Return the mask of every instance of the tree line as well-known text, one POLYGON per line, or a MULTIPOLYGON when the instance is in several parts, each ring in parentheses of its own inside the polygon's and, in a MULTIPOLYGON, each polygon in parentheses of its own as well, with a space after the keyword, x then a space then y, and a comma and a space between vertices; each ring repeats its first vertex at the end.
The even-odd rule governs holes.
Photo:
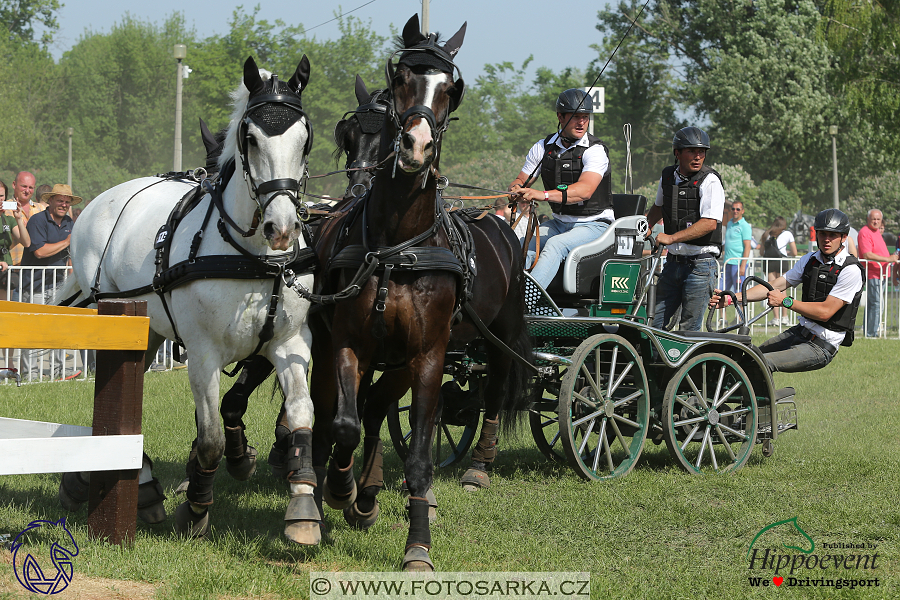
MULTIPOLYGON (((721 170, 731 198, 741 197, 758 223, 803 206, 807 213, 832 204, 830 125, 837 125, 841 203, 857 213, 873 205, 883 209, 888 227, 896 228, 900 206, 900 92, 900 3, 885 0, 862 3, 847 0, 650 0, 646 8, 635 0, 626 0, 597 13, 597 41, 569 68, 559 71, 509 63, 486 63, 483 75, 468 83, 467 97, 445 137, 440 166, 451 181, 503 189, 515 177, 531 144, 555 130, 554 100, 562 89, 591 85, 616 50, 596 84, 606 88, 606 114, 596 116, 595 133, 610 145, 614 192, 639 189, 651 194, 662 167, 671 162, 671 137, 682 125, 702 125, 711 135, 713 148, 707 160, 721 170), (631 178, 626 182, 625 123, 630 124, 631 178)), ((302 99, 317 134, 309 166, 314 175, 335 169, 333 126, 354 105, 353 82, 358 73, 371 89, 384 87, 383 63, 395 44, 389 32, 376 32, 354 17, 340 18, 339 36, 324 41, 304 34, 302 26, 258 19, 257 11, 234 10, 226 33, 201 37, 177 12, 158 24, 125 17, 108 32, 88 31, 56 62, 46 48, 57 26, 58 0, 0 0, 0 12, 7 34, 0 36, 0 105, 4 125, 0 153, 0 178, 8 181, 16 170, 35 171, 39 183, 65 182, 69 127, 73 127, 74 190, 89 199, 123 180, 172 170, 175 79, 173 44, 186 43, 192 75, 183 82, 183 164, 186 169, 205 163, 197 119, 203 117, 214 131, 228 124, 231 93, 239 82, 242 63, 251 54, 261 66, 277 74, 290 74, 303 54, 309 55, 313 74, 302 99)), ((346 180, 338 175, 311 184, 311 192, 341 194, 346 180)))

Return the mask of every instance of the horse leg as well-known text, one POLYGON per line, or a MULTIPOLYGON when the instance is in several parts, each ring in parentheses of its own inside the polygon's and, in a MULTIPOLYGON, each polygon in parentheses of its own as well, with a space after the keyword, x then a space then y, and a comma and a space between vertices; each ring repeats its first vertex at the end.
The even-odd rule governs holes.
POLYGON ((410 364, 412 379, 412 401, 409 418, 412 429, 409 451, 405 464, 405 475, 410 494, 408 507, 409 529, 403 563, 403 571, 434 571, 434 566, 429 555, 431 544, 429 516, 429 502, 426 495, 432 485, 433 469, 431 453, 432 436, 438 407, 445 349, 445 345, 435 344, 428 353, 419 354, 410 364))
POLYGON ((334 440, 334 451, 328 467, 323 493, 326 503, 332 508, 343 509, 353 504, 357 495, 357 488, 353 470, 353 453, 359 443, 361 427, 358 415, 357 400, 361 382, 366 369, 362 367, 353 349, 343 346, 336 352, 337 410, 332 425, 332 432, 334 440))
POLYGON ((313 465, 313 404, 307 384, 311 338, 309 329, 304 327, 302 332, 275 350, 274 355, 269 357, 274 365, 285 397, 284 410, 287 426, 290 430, 287 458, 284 464, 289 485, 290 500, 286 509, 284 535, 290 540, 302 545, 316 545, 321 541, 322 519, 321 509, 317 504, 315 491, 318 486, 318 477, 313 465))
POLYGON ((513 360, 492 346, 488 351, 489 376, 484 395, 485 410, 479 438, 477 443, 472 452, 472 464, 462 476, 460 482, 465 490, 472 491, 490 487, 490 481, 489 472, 496 457, 499 436, 500 412, 505 394, 506 378, 500 375, 508 373, 513 360))
POLYGON ((219 384, 219 365, 215 364, 213 357, 202 355, 192 358, 189 370, 189 377, 195 401, 195 415, 197 426, 196 465, 191 474, 186 494, 187 500, 178 507, 175 514, 176 523, 175 528, 177 533, 191 537, 204 537, 209 529, 209 519, 208 508, 213 502, 213 483, 216 471, 224 454, 225 439, 218 418, 219 384))
MULTIPOLYGON (((257 450, 248 444, 245 434, 245 425, 242 419, 247 410, 249 395, 265 381, 272 372, 273 367, 266 357, 255 355, 244 365, 236 382, 223 397, 220 409, 224 424, 226 469, 232 477, 240 481, 248 480, 256 471, 257 450)), ((276 440, 278 431, 276 427, 276 440)))
POLYGON ((409 371, 387 371, 366 393, 366 401, 363 412, 363 424, 366 434, 364 438, 364 462, 358 485, 360 490, 356 500, 352 505, 344 509, 344 518, 351 526, 365 530, 374 525, 379 514, 377 495, 383 487, 383 444, 380 438, 380 430, 390 405, 403 397, 410 387, 409 371))

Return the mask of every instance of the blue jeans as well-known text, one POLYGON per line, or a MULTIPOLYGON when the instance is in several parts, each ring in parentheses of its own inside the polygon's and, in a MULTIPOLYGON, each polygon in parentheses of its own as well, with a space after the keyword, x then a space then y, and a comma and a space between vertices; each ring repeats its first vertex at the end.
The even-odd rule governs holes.
MULTIPOLYGON (((536 265, 531 274, 544 289, 551 283, 569 252, 579 246, 596 240, 610 225, 604 221, 600 221, 577 223, 568 223, 553 218, 548 223, 549 233, 541 238, 541 253, 536 265)), ((532 239, 526 259, 526 268, 530 267, 534 260, 536 239, 532 239)))
POLYGON ((804 328, 797 324, 760 345, 759 349, 763 354, 771 370, 781 372, 803 372, 821 369, 831 362, 836 354, 832 355, 824 349, 803 338, 799 334, 804 328))
POLYGON ((700 259, 690 263, 679 263, 671 256, 667 259, 657 286, 657 301, 653 326, 662 330, 671 321, 680 307, 681 313, 678 329, 697 331, 701 330, 706 309, 715 287, 717 276, 717 261, 713 258, 700 259))
POLYGON ((744 278, 739 276, 739 263, 727 263, 725 266, 725 273, 723 290, 738 292, 740 291, 740 286, 744 278))
POLYGON ((881 280, 876 278, 867 280, 866 328, 865 333, 866 337, 877 337, 881 316, 880 307, 880 302, 881 280))

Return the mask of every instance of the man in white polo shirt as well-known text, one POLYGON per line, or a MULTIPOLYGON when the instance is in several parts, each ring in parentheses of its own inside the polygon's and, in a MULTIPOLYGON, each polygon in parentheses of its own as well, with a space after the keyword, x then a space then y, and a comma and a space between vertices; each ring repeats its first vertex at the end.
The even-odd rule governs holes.
MULTIPOLYGON (((569 89, 560 94, 556 103, 559 131, 534 144, 527 155, 522 171, 508 188, 513 200, 544 201, 549 203, 555 217, 547 222, 549 233, 541 239, 542 244, 541 253, 531 274, 544 289, 551 283, 569 252, 576 247, 597 239, 614 220, 608 151, 607 145, 587 132, 592 109, 592 98, 580 89, 569 89), (545 192, 528 187, 533 181, 530 177, 539 168, 545 192)), ((535 245, 532 241, 525 265, 531 267, 535 256, 535 245)))
MULTIPOLYGON (((848 346, 852 344, 856 317, 863 286, 863 271, 858 260, 847 252, 846 243, 850 227, 847 215, 837 209, 827 209, 817 214, 814 226, 819 249, 805 255, 787 272, 772 282, 773 292, 760 284, 747 290, 747 301, 767 300, 770 306, 782 306, 799 314, 799 323, 759 346, 771 370, 785 372, 802 372, 823 368, 832 361, 841 345, 848 346), (793 299, 784 294, 785 289, 803 284, 801 300, 793 299)), ((717 292, 709 302, 710 309, 724 306, 724 298, 717 292)))

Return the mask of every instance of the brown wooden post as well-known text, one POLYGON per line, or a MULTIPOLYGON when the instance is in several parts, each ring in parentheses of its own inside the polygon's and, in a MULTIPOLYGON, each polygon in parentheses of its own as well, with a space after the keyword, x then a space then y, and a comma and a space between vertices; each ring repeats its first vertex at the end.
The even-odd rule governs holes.
MULTIPOLYGON (((97 350, 93 422, 93 435, 135 435, 141 433, 144 365, 144 351, 97 350)), ((91 473, 90 483, 88 527, 92 537, 102 537, 115 544, 131 544, 134 540, 136 528, 139 469, 122 471, 101 471, 91 473)), ((147 316, 146 301, 112 299, 99 301, 97 315, 114 315, 147 316)))

